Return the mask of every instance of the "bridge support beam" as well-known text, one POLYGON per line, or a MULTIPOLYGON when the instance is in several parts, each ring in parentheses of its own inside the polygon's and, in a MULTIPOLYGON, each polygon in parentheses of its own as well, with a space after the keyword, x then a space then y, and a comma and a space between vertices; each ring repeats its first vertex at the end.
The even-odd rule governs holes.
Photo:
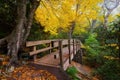
POLYGON ((71 64, 71 46, 70 39, 68 40, 68 44, 69 56, 69 64, 71 64))
MULTIPOLYGON (((37 57, 37 55, 34 55, 33 58, 34 61, 36 61, 37 57)), ((34 46, 33 49, 33 51, 36 51, 36 46, 34 46)))
POLYGON ((63 46, 62 45, 62 40, 60 40, 59 43, 59 52, 60 62, 60 66, 63 70, 63 59, 62 52, 63 54, 62 50, 63 46))
POLYGON ((73 38, 73 55, 75 55, 75 40, 73 38))

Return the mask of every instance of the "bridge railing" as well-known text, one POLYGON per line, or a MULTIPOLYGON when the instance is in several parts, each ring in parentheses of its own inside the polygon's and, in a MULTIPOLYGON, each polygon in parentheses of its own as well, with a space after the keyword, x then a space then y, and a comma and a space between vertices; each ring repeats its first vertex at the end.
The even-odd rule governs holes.
POLYGON ((64 47, 68 47, 69 53, 69 63, 71 63, 71 58, 72 60, 71 56, 72 58, 71 53, 74 55, 75 55, 75 53, 79 50, 80 46, 80 41, 76 39, 59 39, 55 40, 47 40, 33 41, 27 41, 26 43, 26 47, 32 47, 33 49, 33 50, 29 52, 29 55, 34 57, 34 61, 38 60, 37 59, 37 54, 41 54, 42 52, 49 51, 49 53, 54 53, 52 52, 58 53, 60 54, 56 56, 55 54, 54 58, 59 57, 60 61, 60 65, 63 69, 63 63, 64 65, 62 54, 63 56, 63 49, 64 47), (37 48, 38 45, 48 45, 46 47, 38 49, 37 48), (73 47, 73 52, 71 52, 71 46, 73 46, 72 49, 73 47))

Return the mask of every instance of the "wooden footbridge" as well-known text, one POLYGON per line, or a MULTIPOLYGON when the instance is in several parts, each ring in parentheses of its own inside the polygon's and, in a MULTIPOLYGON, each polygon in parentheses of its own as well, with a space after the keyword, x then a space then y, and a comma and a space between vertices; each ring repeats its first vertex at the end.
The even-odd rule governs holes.
POLYGON ((32 41, 27 41, 26 43, 26 47, 32 47, 33 49, 30 53, 29 51, 30 56, 33 56, 34 58, 34 63, 37 64, 49 66, 61 68, 64 70, 66 70, 74 57, 74 56, 76 53, 80 48, 80 44, 81 44, 80 40, 72 39, 58 39, 56 40, 48 40, 32 41), (40 58, 36 57, 40 54, 47 53, 49 52, 50 53, 40 58))

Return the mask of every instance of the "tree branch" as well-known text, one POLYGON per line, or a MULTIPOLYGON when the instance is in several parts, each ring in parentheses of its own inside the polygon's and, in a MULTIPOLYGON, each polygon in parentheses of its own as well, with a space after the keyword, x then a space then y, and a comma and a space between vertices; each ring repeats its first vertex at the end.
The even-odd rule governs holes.
MULTIPOLYGON (((31 28, 34 16, 35 11, 37 8, 40 2, 38 0, 34 0, 33 5, 30 11, 30 14, 28 16, 26 28, 25 36, 24 37, 24 41, 23 39, 24 43, 27 39, 29 35, 31 28)), ((40 1, 41 1, 42 0, 40 0, 40 1)))
POLYGON ((5 37, 5 38, 0 39, 0 46, 1 48, 3 44, 4 45, 7 41, 7 38, 9 37, 5 37))

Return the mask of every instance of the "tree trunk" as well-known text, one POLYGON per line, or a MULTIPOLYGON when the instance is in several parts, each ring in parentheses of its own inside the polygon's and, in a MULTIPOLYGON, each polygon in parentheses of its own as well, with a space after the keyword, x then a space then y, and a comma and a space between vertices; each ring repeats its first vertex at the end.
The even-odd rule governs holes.
POLYGON ((28 0, 30 1, 26 0, 16 0, 17 7, 17 11, 15 12, 17 12, 16 25, 14 29, 10 35, 2 39, 0 39, 0 43, 0 47, 2 47, 1 45, 6 44, 7 42, 8 53, 7 53, 10 57, 10 64, 18 63, 18 52, 21 47, 26 40, 30 32, 33 20, 34 14, 35 11, 39 4, 41 0, 28 0), (25 8, 29 7, 27 5, 28 1, 30 4, 30 12, 27 13, 29 14, 26 13, 27 9, 25 8))
POLYGON ((96 20, 92 20, 90 28, 90 33, 93 33, 95 24, 96 22, 96 20))
POLYGON ((15 28, 8 38, 8 54, 10 57, 10 64, 18 63, 18 52, 22 45, 25 43, 28 36, 30 32, 33 20, 34 14, 35 11, 39 4, 39 1, 38 0, 34 0, 30 7, 31 9, 28 15, 28 19, 26 16, 26 10, 27 4, 27 0, 17 0, 18 5, 17 8, 18 16, 16 21, 17 21, 16 27, 15 28))
POLYGON ((106 15, 104 17, 104 22, 103 26, 106 30, 107 28, 108 19, 111 13, 111 11, 108 11, 106 15))
POLYGON ((73 32, 75 27, 75 21, 71 22, 71 23, 68 35, 70 40, 72 37, 73 32))
POLYGON ((21 40, 22 42, 22 37, 24 33, 23 32, 24 28, 24 24, 26 13, 26 4, 27 0, 17 0, 17 6, 18 4, 17 9, 18 16, 17 19, 17 23, 15 28, 12 32, 8 39, 8 55, 9 55, 11 59, 10 60, 10 64, 15 63, 19 60, 16 58, 18 58, 17 54, 18 56, 18 51, 20 47, 21 43, 22 44, 21 40))

